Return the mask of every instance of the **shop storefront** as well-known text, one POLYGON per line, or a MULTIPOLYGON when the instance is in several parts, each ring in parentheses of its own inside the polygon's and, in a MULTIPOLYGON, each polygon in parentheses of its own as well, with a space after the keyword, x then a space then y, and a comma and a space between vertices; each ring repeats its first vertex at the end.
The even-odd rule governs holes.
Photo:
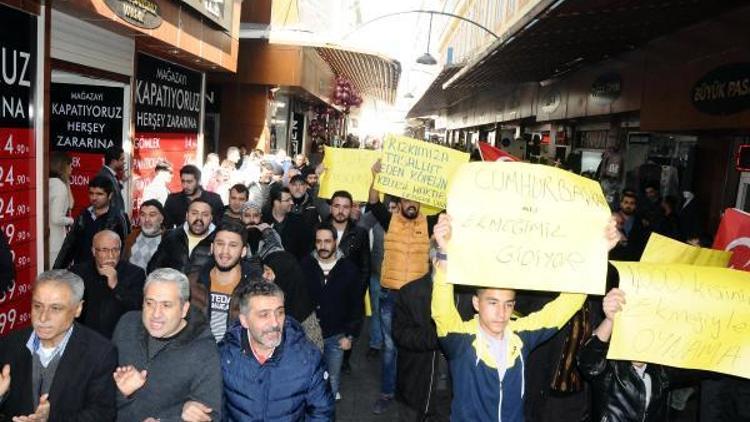
POLYGON ((2 0, 0 4, 0 25, 5 29, 0 44, 3 55, 0 85, 0 228, 10 244, 16 270, 15 283, 9 291, 0 293, 0 336, 29 324, 29 296, 35 275, 48 268, 48 170, 50 153, 64 153, 72 158, 73 170, 70 180, 75 205, 69 215, 75 217, 88 205, 87 184, 103 165, 103 153, 110 147, 123 147, 127 160, 126 169, 121 176, 122 190, 128 213, 138 204, 138 194, 152 173, 153 157, 171 160, 176 171, 187 162, 199 162, 202 148, 204 76, 206 70, 232 72, 236 69, 238 35, 231 32, 239 19, 240 0, 214 3, 208 8, 203 2, 107 0, 93 0, 89 2, 54 2, 49 8, 29 1, 2 0), (183 34, 184 28, 190 28, 190 38, 183 34))
POLYGON ((15 279, 9 290, 0 293, 0 336, 26 326, 30 323, 30 297, 34 278, 42 266, 43 249, 42 244, 44 199, 41 193, 46 177, 43 172, 43 135, 42 118, 37 112, 43 100, 43 22, 38 5, 23 11, 0 3, 0 24, 4 34, 0 41, 2 76, 0 80, 0 232, 9 246, 15 270, 15 279))

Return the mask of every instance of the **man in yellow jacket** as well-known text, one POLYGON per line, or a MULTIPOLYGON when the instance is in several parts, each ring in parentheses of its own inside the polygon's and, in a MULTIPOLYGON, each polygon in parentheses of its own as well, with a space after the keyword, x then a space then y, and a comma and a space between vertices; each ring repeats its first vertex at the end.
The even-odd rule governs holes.
MULTIPOLYGON (((393 402, 396 384, 396 368, 397 352, 392 336, 392 318, 397 290, 407 283, 421 278, 429 272, 429 249, 432 230, 437 221, 437 216, 426 216, 420 212, 420 203, 403 198, 397 199, 398 209, 392 213, 380 201, 378 192, 371 184, 367 209, 373 214, 385 231, 384 242, 384 256, 380 275, 381 292, 379 300, 381 329, 383 338, 381 381, 381 393, 373 408, 373 414, 383 414, 393 402)), ((372 167, 373 183, 380 170, 380 160, 372 167)))
MULTIPOLYGON (((523 410, 525 361, 532 350, 555 334, 575 313, 581 306, 586 298, 585 294, 563 293, 539 311, 522 318, 511 320, 515 304, 515 291, 510 289, 488 288, 478 288, 471 302, 479 315, 469 321, 462 321, 453 303, 453 286, 446 281, 447 256, 444 252, 451 235, 451 221, 449 216, 441 215, 433 233, 439 250, 436 255, 431 309, 441 346, 449 361, 453 390, 452 421, 483 421, 524 422, 523 410)), ((610 251, 617 243, 619 237, 614 220, 610 220, 606 233, 610 251)))

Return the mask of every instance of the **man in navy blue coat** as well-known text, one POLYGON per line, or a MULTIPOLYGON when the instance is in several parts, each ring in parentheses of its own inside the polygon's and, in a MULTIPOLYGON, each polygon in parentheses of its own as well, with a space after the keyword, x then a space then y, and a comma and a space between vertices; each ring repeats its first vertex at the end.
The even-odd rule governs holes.
POLYGON ((292 318, 285 316, 283 291, 274 283, 256 282, 238 288, 235 294, 239 299, 240 309, 240 321, 229 330, 219 345, 225 396, 223 413, 225 420, 238 421, 329 421, 334 420, 335 405, 321 353, 306 337, 299 323, 292 318))

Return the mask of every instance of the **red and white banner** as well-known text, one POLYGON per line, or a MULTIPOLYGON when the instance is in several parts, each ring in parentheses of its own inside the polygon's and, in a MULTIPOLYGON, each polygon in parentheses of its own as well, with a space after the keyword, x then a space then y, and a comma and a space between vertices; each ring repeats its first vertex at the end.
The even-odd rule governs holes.
POLYGON ((37 265, 36 246, 37 239, 36 226, 37 205, 36 200, 36 189, 39 182, 36 177, 35 118, 38 113, 30 113, 39 107, 34 103, 37 90, 36 80, 37 60, 37 20, 35 16, 0 4, 0 25, 3 29, 3 35, 0 39, 3 61, 3 82, 0 87, 3 109, 0 113, 0 231, 8 240, 16 274, 11 287, 5 291, 0 291, 0 337, 30 324, 30 298, 37 265))
POLYGON ((746 271, 750 271, 750 214, 738 209, 728 208, 724 213, 714 240, 713 249, 732 251, 732 257, 730 261, 730 268, 746 271))
POLYGON ((506 152, 501 149, 494 147, 486 142, 485 141, 478 142, 480 155, 483 161, 521 161, 520 159, 506 152))

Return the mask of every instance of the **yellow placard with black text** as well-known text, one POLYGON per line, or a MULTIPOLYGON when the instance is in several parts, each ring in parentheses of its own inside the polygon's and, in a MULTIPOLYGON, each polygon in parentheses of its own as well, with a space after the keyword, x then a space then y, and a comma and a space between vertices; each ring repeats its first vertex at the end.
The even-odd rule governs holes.
POLYGON ((348 191, 355 201, 364 202, 368 200, 370 186, 372 182, 372 167, 381 155, 381 151, 345 148, 334 148, 325 146, 323 163, 324 171, 321 176, 319 194, 320 198, 330 198, 336 191, 343 190, 348 191))
POLYGON ((453 174, 459 166, 469 161, 469 154, 454 150, 449 148, 402 136, 388 135, 384 141, 382 155, 382 168, 375 181, 375 188, 379 191, 425 204, 438 209, 446 209, 446 195, 448 184, 453 174))
POLYGON ((453 176, 448 192, 448 213, 452 218, 452 234, 448 249, 449 255, 448 278, 452 283, 501 288, 604 294, 606 282, 607 254, 605 230, 611 214, 599 184, 591 180, 554 167, 520 162, 478 162, 462 165, 453 176))
POLYGON ((613 262, 619 273, 619 288, 625 292, 625 303, 622 311, 616 315, 608 353, 608 359, 639 361, 684 368, 708 370, 750 378, 750 273, 724 268, 683 265, 650 264, 635 262, 613 262))

